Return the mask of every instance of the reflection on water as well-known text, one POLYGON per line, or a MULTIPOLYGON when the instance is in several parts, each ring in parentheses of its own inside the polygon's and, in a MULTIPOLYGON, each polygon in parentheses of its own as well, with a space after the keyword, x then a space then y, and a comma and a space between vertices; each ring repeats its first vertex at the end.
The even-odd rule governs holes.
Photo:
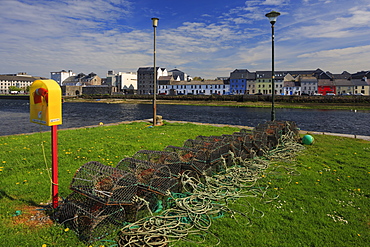
MULTIPOLYGON (((369 126, 370 118, 370 111, 362 111, 315 110, 299 109, 276 109, 276 118, 279 120, 286 120, 295 121, 301 129, 311 131, 318 131, 351 134, 362 135, 370 135, 370 130, 369 126)), ((166 120, 189 121, 194 122, 224 124, 249 126, 253 127, 270 119, 270 108, 249 108, 227 107, 199 106, 163 105, 157 105, 157 114, 162 116, 166 120)), ((94 103, 63 103, 63 124, 57 128, 67 128, 97 125, 101 122, 105 123, 109 123, 138 120, 152 118, 152 104, 116 104, 94 103)), ((0 135, 6 135, 35 132, 50 130, 50 127, 35 124, 29 122, 29 106, 28 101, 22 100, 10 100, 0 99, 0 120, 1 124, 0 135)))

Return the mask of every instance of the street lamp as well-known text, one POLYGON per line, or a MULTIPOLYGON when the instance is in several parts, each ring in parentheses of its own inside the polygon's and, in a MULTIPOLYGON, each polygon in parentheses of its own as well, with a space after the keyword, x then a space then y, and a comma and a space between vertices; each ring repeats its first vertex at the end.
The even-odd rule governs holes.
POLYGON ((274 69, 274 25, 276 22, 277 18, 280 14, 280 13, 275 11, 271 11, 271 12, 266 14, 265 16, 268 17, 269 20, 271 24, 272 32, 272 97, 271 116, 271 121, 275 121, 275 111, 274 107, 275 95, 275 85, 274 78, 275 80, 274 69))
POLYGON ((153 26, 154 32, 153 53, 154 63, 153 70, 154 74, 153 83, 153 126, 156 126, 156 103, 157 85, 157 79, 156 60, 156 29, 158 25, 158 22, 159 18, 151 18, 153 26))

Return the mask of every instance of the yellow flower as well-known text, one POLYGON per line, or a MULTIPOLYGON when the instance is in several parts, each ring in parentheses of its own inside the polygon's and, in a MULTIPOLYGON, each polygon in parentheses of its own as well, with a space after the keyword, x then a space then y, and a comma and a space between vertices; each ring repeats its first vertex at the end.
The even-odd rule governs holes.
POLYGON ((340 181, 340 179, 337 179, 337 181, 340 181))
POLYGON ((47 247, 47 245, 45 244, 43 244, 42 247, 47 247))
POLYGON ((69 231, 69 228, 65 228, 64 230, 65 232, 69 231))
POLYGON ((299 182, 296 182, 294 183, 299 184, 299 182))
POLYGON ((2 163, 6 163, 6 161, 2 161, 2 163))

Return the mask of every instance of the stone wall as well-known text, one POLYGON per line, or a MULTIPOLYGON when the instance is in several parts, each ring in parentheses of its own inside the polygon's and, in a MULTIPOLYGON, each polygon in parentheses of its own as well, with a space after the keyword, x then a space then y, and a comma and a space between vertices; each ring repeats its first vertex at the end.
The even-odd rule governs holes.
POLYGON ((65 96, 77 96, 82 94, 82 86, 61 86, 62 95, 65 96))
POLYGON ((83 87, 82 90, 82 94, 85 95, 112 95, 115 91, 115 87, 108 86, 104 86, 98 87, 100 86, 96 86, 92 87, 83 87))
POLYGON ((70 96, 89 95, 112 95, 114 91, 115 93, 117 90, 117 88, 116 87, 104 86, 94 86, 88 87, 90 86, 85 87, 81 86, 62 86, 61 88, 63 97, 64 96, 70 96))

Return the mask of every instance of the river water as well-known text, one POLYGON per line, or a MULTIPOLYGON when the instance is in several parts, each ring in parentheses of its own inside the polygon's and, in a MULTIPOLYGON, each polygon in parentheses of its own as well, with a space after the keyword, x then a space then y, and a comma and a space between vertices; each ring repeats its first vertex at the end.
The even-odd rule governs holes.
MULTIPOLYGON (((340 110, 317 110, 295 109, 276 109, 276 120, 284 120, 295 121, 301 130, 348 134, 363 135, 370 136, 370 111, 340 110)), ((163 116, 164 120, 188 121, 193 122, 221 124, 240 125, 253 127, 270 119, 271 108, 249 108, 227 107, 203 106, 157 105, 157 114, 163 116)), ((124 121, 131 121, 152 118, 152 104, 117 104, 95 103, 64 103, 62 107, 63 115, 63 124, 57 128, 70 128, 97 125, 101 122, 106 124, 124 121)), ((36 132, 50 130, 50 127, 36 124, 29 122, 29 104, 27 100, 16 100, 0 99, 0 136, 7 135, 36 132)))

